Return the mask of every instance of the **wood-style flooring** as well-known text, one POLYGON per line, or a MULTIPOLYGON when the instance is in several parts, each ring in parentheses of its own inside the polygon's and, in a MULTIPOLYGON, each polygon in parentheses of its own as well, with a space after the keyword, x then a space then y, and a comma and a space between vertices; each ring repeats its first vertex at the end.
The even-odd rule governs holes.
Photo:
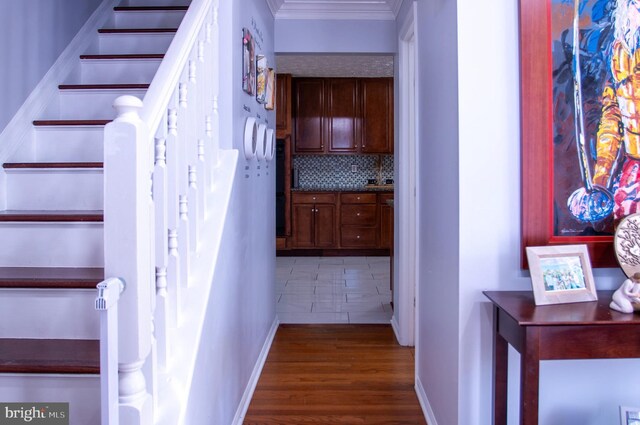
POLYGON ((286 425, 325 424, 399 424, 426 424, 414 388, 414 355, 413 349, 398 345, 391 327, 387 325, 280 325, 276 335, 244 421, 245 425, 270 424, 286 425))

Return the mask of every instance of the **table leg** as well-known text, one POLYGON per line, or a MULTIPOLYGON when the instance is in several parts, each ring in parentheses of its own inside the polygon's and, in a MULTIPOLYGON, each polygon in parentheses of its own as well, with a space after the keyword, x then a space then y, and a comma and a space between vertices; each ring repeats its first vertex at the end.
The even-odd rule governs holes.
POLYGON ((521 425, 537 425, 539 412, 538 398, 539 392, 539 373, 540 357, 539 353, 540 333, 538 327, 527 327, 525 337, 524 346, 521 355, 521 364, 520 421, 521 425))
POLYGON ((507 425, 507 385, 508 363, 508 342, 499 334, 498 325, 498 309, 494 307, 493 358, 494 365, 493 370, 494 392, 493 406, 494 408, 494 425, 507 425))

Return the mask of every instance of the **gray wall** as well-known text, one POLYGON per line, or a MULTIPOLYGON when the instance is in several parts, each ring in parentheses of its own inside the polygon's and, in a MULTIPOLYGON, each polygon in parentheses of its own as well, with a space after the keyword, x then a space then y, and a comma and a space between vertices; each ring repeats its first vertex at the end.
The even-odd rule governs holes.
POLYGON ((101 0, 29 0, 11 1, 0 1, 0 84, 0 132, 4 129, 28 96, 99 4, 101 0))

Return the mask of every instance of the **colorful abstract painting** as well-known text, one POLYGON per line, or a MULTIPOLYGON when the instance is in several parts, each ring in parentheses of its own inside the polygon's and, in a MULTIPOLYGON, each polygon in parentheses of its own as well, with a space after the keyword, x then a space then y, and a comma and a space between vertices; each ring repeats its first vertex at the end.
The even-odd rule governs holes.
POLYGON ((256 61, 257 65, 256 70, 256 100, 262 104, 266 103, 267 86, 268 70, 267 64, 267 60, 266 56, 262 55, 258 55, 256 61))
POLYGON ((551 0, 551 15, 553 112, 552 125, 553 148, 552 152, 553 232, 554 236, 593 236, 613 234, 616 223, 626 216, 637 211, 640 204, 640 138, 639 128, 640 106, 640 51, 639 46, 640 0, 551 0))

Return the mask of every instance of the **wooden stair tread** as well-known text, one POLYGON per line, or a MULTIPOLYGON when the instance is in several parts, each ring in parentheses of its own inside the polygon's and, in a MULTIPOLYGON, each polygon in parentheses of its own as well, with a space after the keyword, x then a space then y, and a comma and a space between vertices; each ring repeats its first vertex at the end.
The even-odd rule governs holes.
POLYGON ((117 59, 160 59, 164 58, 164 54, 83 54, 85 55, 80 55, 80 59, 108 60, 117 59))
POLYGON ((0 222, 104 222, 104 216, 103 211, 92 210, 70 211, 42 211, 20 210, 5 210, 0 212, 0 222))
POLYGON ((103 28, 98 30, 98 33, 103 34, 117 34, 140 33, 173 33, 177 32, 177 28, 124 28, 120 29, 112 28, 103 28))
POLYGON ((49 339, 25 339, 4 338, 0 340, 0 373, 54 373, 77 374, 99 374, 100 369, 99 348, 99 340, 49 339))
POLYGON ((103 126, 112 121, 113 120, 97 120, 92 120, 34 120, 33 123, 34 126, 103 126))
POLYGON ((132 89, 148 89, 151 84, 62 84, 57 87, 61 90, 109 90, 132 89))
POLYGON ((46 169, 69 168, 79 168, 102 169, 104 164, 103 162, 16 162, 12 163, 4 163, 2 168, 9 169, 46 169))
POLYGON ((97 284, 104 279, 104 269, 100 268, 62 268, 40 267, 0 267, 0 288, 39 288, 60 289, 64 288, 71 289, 95 289, 97 284))
POLYGON ((118 6, 113 8, 116 11, 184 11, 188 10, 188 6, 118 6))

